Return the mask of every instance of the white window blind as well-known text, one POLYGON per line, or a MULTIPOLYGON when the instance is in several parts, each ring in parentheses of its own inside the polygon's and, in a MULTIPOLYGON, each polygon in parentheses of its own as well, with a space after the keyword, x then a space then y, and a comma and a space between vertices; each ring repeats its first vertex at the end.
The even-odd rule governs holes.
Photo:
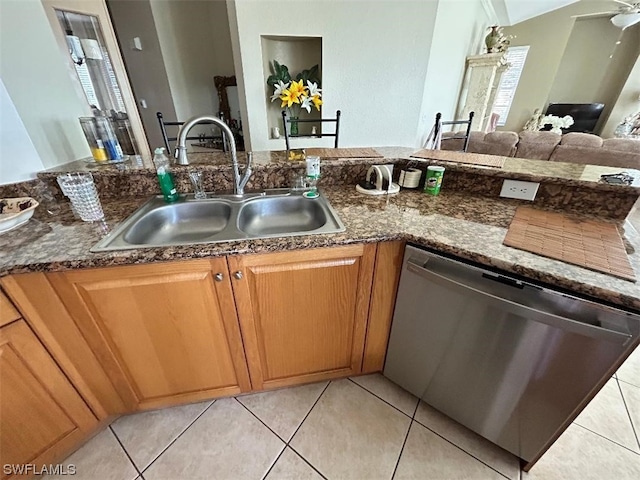
POLYGON ((97 98, 96 92, 87 67, 86 61, 80 65, 74 64, 77 73, 81 84, 90 105, 95 105, 98 109, 103 108, 97 98))
POLYGON ((516 46, 514 47, 509 47, 506 52, 506 58, 510 66, 504 73, 499 84, 494 103, 493 112, 500 116, 497 125, 501 126, 505 125, 511 106, 527 56, 530 46, 516 46))

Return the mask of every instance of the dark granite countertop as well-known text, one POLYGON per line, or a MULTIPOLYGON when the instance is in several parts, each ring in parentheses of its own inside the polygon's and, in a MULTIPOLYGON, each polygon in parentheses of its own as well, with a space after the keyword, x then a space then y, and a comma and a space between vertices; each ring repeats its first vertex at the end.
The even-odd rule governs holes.
MULTIPOLYGON (((322 164, 328 166, 350 166, 365 163, 375 164, 412 161, 418 164, 433 164, 442 165, 455 171, 495 177, 537 182, 544 182, 609 191, 638 191, 640 187, 640 170, 626 169, 612 167, 506 157, 504 166, 500 168, 456 163, 456 159, 465 156, 472 158, 478 154, 440 150, 433 151, 430 159, 415 158, 410 156, 420 149, 405 147, 373 147, 383 158, 355 158, 323 159, 322 164), (618 173, 625 171, 635 178, 633 185, 610 185, 599 181, 601 175, 618 173)), ((55 167, 38 175, 42 177, 54 176, 60 172, 79 171, 89 171, 98 172, 102 175, 111 175, 156 173, 151 158, 139 157, 115 164, 99 164, 90 159, 80 160, 55 167)), ((208 170, 231 170, 230 154, 219 151, 189 153, 190 166, 173 165, 173 168, 178 171, 194 168, 208 170)), ((285 151, 253 152, 254 171, 261 171, 286 168, 304 168, 304 162, 287 160, 285 151)), ((246 152, 238 152, 238 159, 242 167, 246 163, 246 152)))
MULTIPOLYGON (((102 200, 107 220, 104 224, 85 223, 74 219, 66 201, 52 210, 53 215, 40 207, 31 221, 15 230, 0 236, 0 275, 18 273, 133 264, 205 257, 333 246, 359 242, 373 242, 389 240, 405 240, 585 295, 640 311, 640 285, 502 245, 505 234, 519 201, 471 195, 463 192, 445 191, 436 198, 417 191, 404 191, 394 196, 370 197, 357 194, 352 186, 335 186, 322 189, 347 228, 344 233, 325 235, 313 235, 176 247, 141 249, 104 253, 90 253, 89 249, 112 228, 149 198, 137 197, 102 200)), ((635 271, 640 272, 640 236, 627 221, 623 226, 630 259, 635 271)))

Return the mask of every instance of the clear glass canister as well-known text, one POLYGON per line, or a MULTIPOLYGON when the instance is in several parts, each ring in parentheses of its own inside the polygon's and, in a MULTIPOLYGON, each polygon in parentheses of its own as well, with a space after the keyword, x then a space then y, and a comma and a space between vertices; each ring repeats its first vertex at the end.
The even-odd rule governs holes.
POLYGON ((139 151, 131 127, 130 122, 126 114, 122 112, 118 112, 112 114, 111 121, 112 126, 124 154, 129 155, 138 155, 139 151))
POLYGON ((105 116, 96 116, 95 119, 98 137, 101 139, 105 149, 106 149, 109 160, 114 161, 123 160, 124 156, 122 149, 113 129, 109 118, 105 116))
POLYGON ((108 160, 108 155, 103 143, 102 139, 98 136, 94 117, 80 117, 79 120, 82 130, 89 145, 94 159, 99 162, 108 160))

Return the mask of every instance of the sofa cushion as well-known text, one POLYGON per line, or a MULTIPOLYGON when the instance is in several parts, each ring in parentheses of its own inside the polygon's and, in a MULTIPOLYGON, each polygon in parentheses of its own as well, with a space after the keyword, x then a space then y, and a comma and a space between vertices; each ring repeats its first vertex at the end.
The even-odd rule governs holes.
MULTIPOLYGON (((442 132, 441 148, 442 150, 459 151, 463 151, 464 139, 452 139, 449 137, 464 135, 465 132, 442 132)), ((473 143, 481 142, 484 136, 484 132, 470 132, 469 147, 473 143)))
POLYGON ((519 140, 515 157, 520 158, 543 160, 549 160, 552 153, 561 140, 562 135, 547 131, 522 131, 519 135, 519 140))
POLYGON ((615 150, 607 148, 592 148, 569 145, 558 145, 554 151, 550 159, 551 161, 593 165, 599 165, 623 168, 627 168, 640 169, 640 154, 615 150))
MULTIPOLYGON (((471 131, 467 152, 512 157, 515 153, 518 140, 518 135, 514 132, 491 132, 486 134, 479 131, 471 131)), ((464 139, 449 139, 455 135, 464 135, 464 132, 443 132, 441 147, 444 150, 451 150, 462 151, 464 139)))
POLYGON ((470 143, 468 151, 474 153, 513 157, 516 152, 516 146, 518 142, 518 135, 514 132, 491 132, 484 135, 483 141, 470 143))
POLYGON ((636 140, 632 139, 618 138, 610 138, 603 141, 603 148, 610 150, 632 153, 636 154, 640 154, 640 139, 636 140))
POLYGON ((596 135, 585 133, 571 132, 563 135, 560 144, 563 145, 568 145, 580 147, 601 148, 603 144, 603 139, 596 135))

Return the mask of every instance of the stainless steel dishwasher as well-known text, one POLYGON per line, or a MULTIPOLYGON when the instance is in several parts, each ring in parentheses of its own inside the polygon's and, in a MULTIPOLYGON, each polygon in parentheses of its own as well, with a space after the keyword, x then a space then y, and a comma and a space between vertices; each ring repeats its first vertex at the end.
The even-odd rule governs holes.
POLYGON ((524 467, 527 471, 568 425, 640 341, 640 316, 561 293, 501 274, 496 273, 411 246, 406 246, 384 372, 385 376, 448 416, 524 460, 524 467))

